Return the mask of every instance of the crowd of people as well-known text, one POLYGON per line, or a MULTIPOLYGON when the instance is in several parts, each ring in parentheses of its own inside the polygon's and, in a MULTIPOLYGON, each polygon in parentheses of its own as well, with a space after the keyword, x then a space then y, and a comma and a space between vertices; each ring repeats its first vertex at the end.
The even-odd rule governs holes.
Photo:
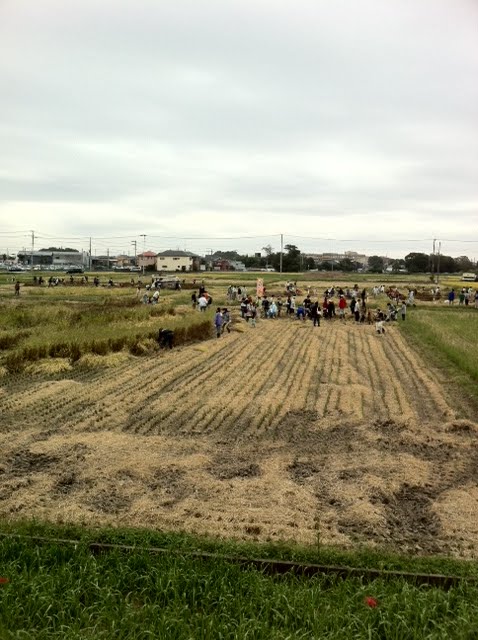
POLYGON ((254 326, 257 318, 270 319, 285 317, 294 318, 301 321, 311 320, 314 326, 320 326, 321 319, 330 320, 337 318, 344 322, 348 314, 357 323, 366 323, 371 324, 375 321, 391 322, 397 320, 400 314, 404 321, 406 316, 407 305, 412 303, 408 300, 403 300, 397 305, 392 302, 388 302, 385 310, 377 309, 373 311, 368 307, 368 296, 365 288, 360 293, 357 288, 347 293, 341 289, 336 290, 332 288, 325 291, 322 299, 313 299, 308 291, 303 299, 296 295, 259 297, 255 300, 250 296, 243 296, 240 302, 240 315, 254 326))
POLYGON ((478 308, 478 288, 475 292, 472 287, 463 287, 457 296, 454 288, 452 288, 448 295, 446 302, 450 305, 454 305, 456 299, 459 305, 469 306, 470 302, 474 301, 475 308, 478 308))
MULTIPOLYGON (((402 293, 395 287, 386 288, 382 285, 372 287, 370 296, 366 288, 360 289, 357 284, 353 287, 328 287, 321 296, 316 289, 306 288, 305 293, 301 291, 296 282, 287 282, 284 295, 267 295, 264 287, 261 295, 251 296, 245 286, 229 285, 225 296, 231 304, 239 309, 240 317, 254 328, 258 319, 271 320, 287 317, 301 322, 310 321, 314 327, 320 327, 322 321, 332 321, 336 319, 344 323, 349 316, 354 323, 375 325, 376 334, 384 334, 387 323, 406 320, 408 306, 415 306, 415 289, 409 289, 406 295, 402 293), (384 294, 390 299, 383 308, 370 308, 369 302, 384 294)), ((230 308, 226 307, 216 307, 214 318, 215 337, 220 338, 225 332, 230 333, 232 321, 230 308)), ((191 295, 191 304, 193 309, 204 312, 212 308, 213 300, 203 281, 191 295)), ((478 293, 469 288, 460 293, 459 304, 468 304, 474 295, 476 308, 478 308, 478 293)), ((159 298, 159 290, 156 290, 149 302, 156 303, 159 298)))

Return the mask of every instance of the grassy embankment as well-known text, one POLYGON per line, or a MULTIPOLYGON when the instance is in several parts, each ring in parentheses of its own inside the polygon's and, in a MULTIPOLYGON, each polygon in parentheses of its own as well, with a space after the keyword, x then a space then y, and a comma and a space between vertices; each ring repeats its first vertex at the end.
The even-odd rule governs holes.
POLYGON ((434 587, 418 587, 401 579, 376 579, 368 583, 360 578, 341 579, 325 575, 307 579, 292 575, 271 576, 253 568, 241 568, 222 559, 203 559, 187 556, 188 551, 202 549, 259 557, 278 557, 380 568, 448 572, 477 578, 477 564, 435 559, 410 560, 363 551, 353 554, 330 550, 313 551, 290 547, 257 546, 214 542, 194 537, 146 532, 109 531, 96 532, 79 529, 15 525, 15 531, 81 539, 79 546, 52 544, 38 546, 23 539, 0 539, 1 577, 10 581, 0 586, 0 637, 41 639, 132 638, 265 638, 373 638, 407 639, 436 638, 476 638, 478 631, 478 587, 476 582, 463 582, 447 591, 434 587), (85 545, 94 538, 129 544, 158 546, 174 549, 174 554, 151 555, 142 549, 127 553, 116 551, 94 557, 85 545))
POLYGON ((478 310, 470 307, 458 306, 450 307, 441 305, 430 307, 419 307, 412 309, 406 322, 400 322, 399 327, 416 347, 424 354, 425 360, 440 373, 443 378, 445 386, 449 388, 455 398, 463 400, 456 405, 456 409, 462 408, 464 415, 475 416, 478 403, 478 310))

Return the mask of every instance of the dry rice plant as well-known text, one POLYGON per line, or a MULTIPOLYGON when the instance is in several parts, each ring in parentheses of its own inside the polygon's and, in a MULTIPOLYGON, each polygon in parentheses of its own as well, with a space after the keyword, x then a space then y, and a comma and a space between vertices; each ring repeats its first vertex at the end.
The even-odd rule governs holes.
POLYGON ((315 519, 320 512, 320 543, 392 545, 404 551, 443 552, 471 556, 478 551, 478 516, 476 424, 456 419, 452 401, 394 326, 389 327, 385 336, 376 336, 374 328, 349 322, 323 322, 320 328, 294 320, 259 321, 255 329, 241 322, 240 330, 205 343, 159 351, 141 359, 124 353, 84 357, 73 366, 50 370, 37 363, 33 373, 0 379, 0 399, 2 406, 0 472, 0 516, 5 517, 36 517, 64 521, 158 527, 265 540, 291 539, 312 544, 316 541, 315 519))

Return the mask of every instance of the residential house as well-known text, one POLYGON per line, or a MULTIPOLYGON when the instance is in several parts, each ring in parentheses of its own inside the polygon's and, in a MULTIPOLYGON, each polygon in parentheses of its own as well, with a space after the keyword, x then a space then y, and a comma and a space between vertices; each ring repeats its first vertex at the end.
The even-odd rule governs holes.
POLYGON ((138 266, 142 268, 146 268, 151 266, 156 267, 157 258, 157 254, 151 251, 145 251, 144 253, 138 254, 137 258, 138 262, 138 266))
POLYGON ((157 271, 181 272, 198 271, 200 267, 200 257, 190 252, 178 250, 167 250, 157 254, 156 259, 156 267, 157 271))

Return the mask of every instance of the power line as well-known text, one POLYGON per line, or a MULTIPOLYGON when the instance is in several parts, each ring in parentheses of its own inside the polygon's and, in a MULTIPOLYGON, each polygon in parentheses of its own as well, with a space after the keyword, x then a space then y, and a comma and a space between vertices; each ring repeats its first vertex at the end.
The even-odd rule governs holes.
MULTIPOLYGON (((252 235, 220 236, 215 236, 197 235, 193 236, 177 235, 157 235, 148 233, 147 236, 150 239, 191 241, 200 241, 209 242, 213 241, 258 239, 287 237, 287 238, 311 240, 312 241, 345 242, 389 243, 422 242, 432 242, 434 238, 430 237, 416 238, 395 238, 391 237, 374 239, 357 237, 347 238, 321 236, 301 235, 290 233, 284 233, 252 235)), ((109 242, 116 240, 131 240, 131 238, 139 238, 145 234, 131 233, 127 235, 96 236, 84 235, 75 235, 65 236, 49 234, 41 231, 34 234, 37 239, 85 242, 91 237, 94 242, 104 241, 109 242)), ((19 240, 22 236, 31 237, 31 230, 17 231, 0 231, 0 235, 5 238, 18 236, 19 240)), ((470 238, 465 239, 461 238, 441 238, 441 241, 460 243, 478 243, 478 239, 470 238)))

